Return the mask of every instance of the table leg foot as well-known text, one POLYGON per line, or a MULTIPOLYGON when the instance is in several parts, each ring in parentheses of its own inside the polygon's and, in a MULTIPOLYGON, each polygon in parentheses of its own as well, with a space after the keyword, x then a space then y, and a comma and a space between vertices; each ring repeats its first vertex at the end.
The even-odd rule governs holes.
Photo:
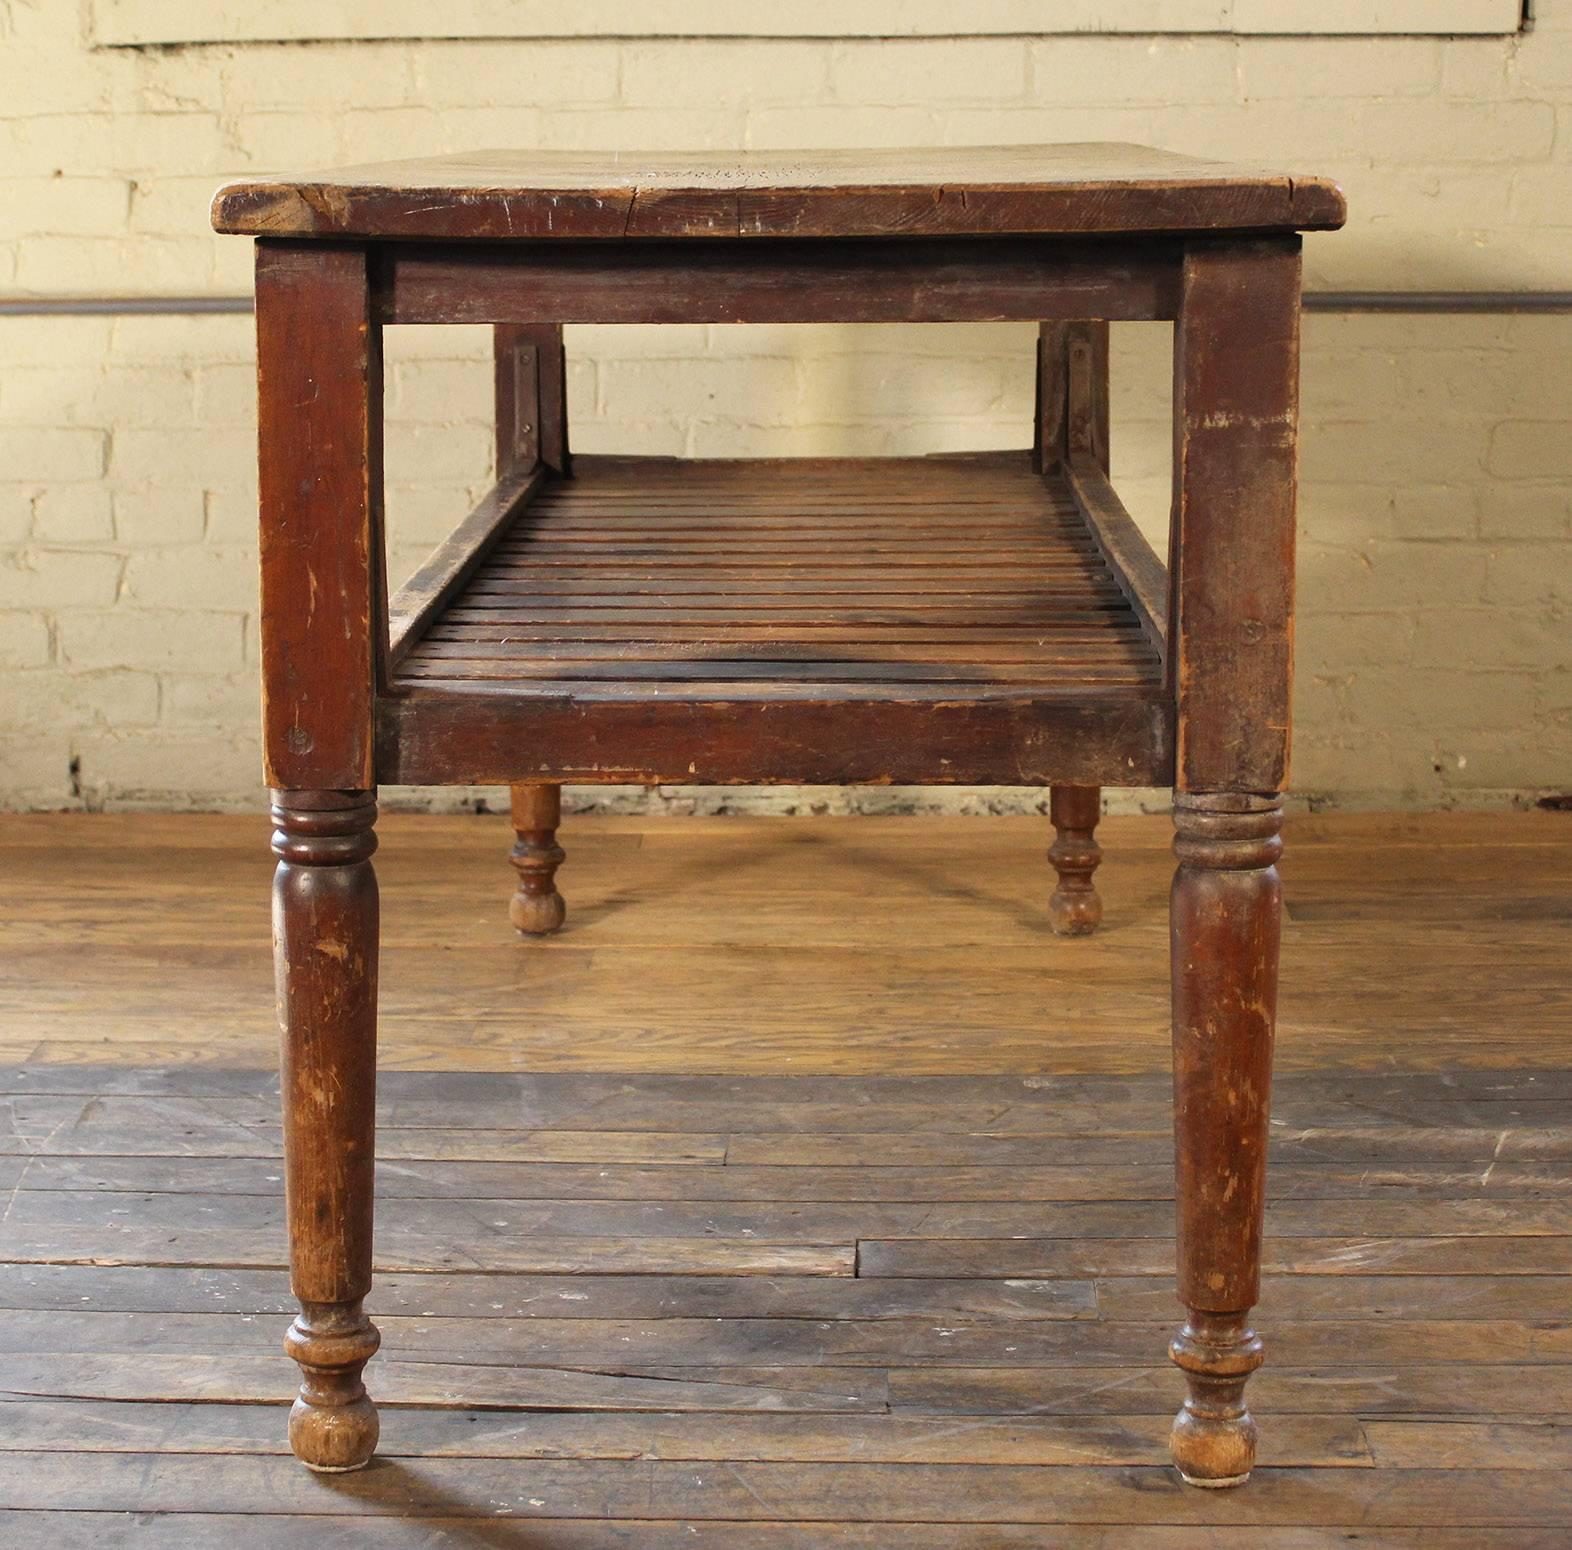
POLYGON ((301 1385, 289 1421, 289 1441, 297 1458, 315 1470, 344 1471, 362 1467, 371 1457, 378 1438, 377 1415, 362 1382, 362 1369, 378 1348, 379 1334, 362 1309, 372 1275, 378 895, 374 869, 376 798, 370 791, 292 791, 275 793, 273 849, 279 860, 274 883, 274 940, 282 1055, 286 1199, 290 1244, 291 1286, 302 1310, 285 1337, 285 1349, 301 1367, 301 1385))
POLYGON ((289 1441, 296 1458, 313 1470, 328 1473, 348 1472, 366 1466, 374 1453, 379 1435, 379 1418, 362 1382, 363 1367, 379 1347, 379 1333, 357 1303, 338 1305, 305 1304, 285 1338, 285 1350, 301 1366, 302 1382, 289 1419, 289 1441))
POLYGON ((521 784, 511 786, 511 808, 516 840, 509 859, 518 875, 518 884, 509 904, 509 920, 521 934, 537 936, 555 933, 565 923, 565 900, 555 886, 555 873, 565 859, 565 851, 555 842, 560 819, 561 786, 557 784, 521 784))
POLYGON ((1057 834, 1048 854, 1059 882, 1049 901, 1049 919, 1053 930, 1060 935, 1086 935, 1094 932, 1102 920, 1103 906, 1092 879, 1103 855, 1094 837, 1100 815, 1101 795, 1100 787, 1053 786, 1050 797, 1050 815, 1057 834))
POLYGON ((1280 854, 1281 798, 1261 794, 1181 793, 1174 799, 1177 867, 1171 898, 1171 923, 1179 1298, 1190 1314, 1169 1352, 1185 1375, 1188 1393, 1171 1434, 1172 1457, 1188 1483, 1214 1488, 1236 1485, 1248 1477, 1255 1457, 1256 1428, 1244 1400, 1246 1382, 1262 1361, 1262 1343, 1249 1326, 1249 1311, 1258 1300, 1272 1050, 1275 1024, 1281 904, 1276 862, 1280 854))
POLYGON ((1170 1447, 1174 1461, 1186 1483, 1208 1488, 1227 1488, 1247 1480, 1255 1460, 1257 1429, 1244 1400, 1246 1381, 1263 1360, 1261 1341, 1248 1326, 1248 1314, 1220 1314, 1194 1311, 1170 1347, 1170 1356, 1185 1374, 1188 1393, 1171 1430, 1170 1447))

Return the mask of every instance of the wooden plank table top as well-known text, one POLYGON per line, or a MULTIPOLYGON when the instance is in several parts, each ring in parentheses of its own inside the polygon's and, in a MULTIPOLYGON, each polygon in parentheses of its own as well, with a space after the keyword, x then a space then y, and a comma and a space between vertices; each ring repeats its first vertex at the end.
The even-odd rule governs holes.
POLYGON ((621 153, 543 150, 492 150, 311 172, 244 177, 222 187, 213 200, 213 224, 220 232, 268 237, 502 240, 588 238, 957 236, 1308 230, 1341 227, 1347 213, 1343 195, 1331 179, 1208 160, 1125 143, 829 151, 621 153))

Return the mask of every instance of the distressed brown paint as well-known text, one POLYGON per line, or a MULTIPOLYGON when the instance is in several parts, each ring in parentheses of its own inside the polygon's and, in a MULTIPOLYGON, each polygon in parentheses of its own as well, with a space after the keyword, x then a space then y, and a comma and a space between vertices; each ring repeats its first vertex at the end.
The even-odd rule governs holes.
MULTIPOLYGON (((1243 1395, 1263 1348, 1254 1332, 1281 905, 1275 864, 1288 750, 1300 231, 1342 222, 1335 185, 1123 147, 1079 147, 653 158, 510 153, 234 183, 214 203, 218 228, 257 234, 265 736, 279 859, 275 906, 292 1275, 301 1310, 287 1341, 304 1374, 289 1433, 297 1455, 315 1468, 357 1468, 376 1446, 376 1415, 360 1377, 378 1342, 362 1304, 370 1285, 377 899, 371 859, 377 783, 508 783, 512 789, 516 926, 534 936, 558 928, 561 782, 991 783, 1051 787, 1052 927, 1072 935, 1096 926, 1099 787, 1173 785, 1178 864, 1171 904, 1179 1290, 1188 1318, 1170 1348, 1189 1391, 1171 1440, 1183 1477, 1199 1485, 1236 1485, 1252 1467, 1256 1432, 1243 1395), (1033 452, 880 460, 569 457, 561 324, 571 321, 1011 320, 1040 324, 1033 452), (496 485, 391 603, 383 598, 379 326, 390 321, 495 323, 496 485), (1167 574, 1109 480, 1108 322, 1175 317, 1175 515, 1167 574)), ((901 1258, 873 1244, 864 1271, 901 1258)))

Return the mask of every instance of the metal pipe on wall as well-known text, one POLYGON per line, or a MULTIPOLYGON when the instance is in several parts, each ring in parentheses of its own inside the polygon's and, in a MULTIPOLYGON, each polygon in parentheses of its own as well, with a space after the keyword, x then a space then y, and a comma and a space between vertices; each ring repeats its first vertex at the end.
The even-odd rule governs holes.
MULTIPOLYGON (((1308 291, 1302 299, 1306 312, 1349 314, 1547 314, 1572 313, 1572 291, 1356 291, 1308 291)), ((252 302, 249 296, 164 296, 0 297, 0 316, 235 315, 251 313, 252 302)))

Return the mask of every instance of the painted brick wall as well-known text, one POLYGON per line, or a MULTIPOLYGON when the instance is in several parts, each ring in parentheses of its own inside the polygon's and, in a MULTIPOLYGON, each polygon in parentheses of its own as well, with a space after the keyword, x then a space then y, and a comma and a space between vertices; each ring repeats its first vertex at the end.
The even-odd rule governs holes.
MULTIPOLYGON (((67 0, 0 0, 0 293, 236 292, 248 287, 249 244, 207 235, 206 204, 216 181, 233 172, 503 145, 713 147, 1127 139, 1332 173, 1344 181, 1354 213, 1348 232, 1308 241, 1307 281, 1316 286, 1572 287, 1572 0, 1540 0, 1535 30, 1515 39, 1112 38, 256 45, 144 50, 90 48, 67 0)), ((1349 804, 1501 803, 1572 785, 1572 318, 1315 318, 1306 319, 1297 782, 1301 792, 1349 804)), ((258 794, 252 352, 244 318, 0 319, 0 805, 249 805, 258 794)), ((884 452, 1024 444, 1030 407, 1031 329, 1006 327, 570 330, 572 427, 578 447, 701 454, 884 452)), ((488 441, 484 332, 394 329, 389 345, 389 481, 394 575, 406 574, 486 483, 488 441)), ((1154 324, 1115 329, 1115 472, 1143 526, 1160 535, 1167 511, 1167 330, 1154 324)), ((1036 799, 978 792, 934 800, 991 807, 1036 799)), ((768 793, 759 805, 845 799, 768 793)))

